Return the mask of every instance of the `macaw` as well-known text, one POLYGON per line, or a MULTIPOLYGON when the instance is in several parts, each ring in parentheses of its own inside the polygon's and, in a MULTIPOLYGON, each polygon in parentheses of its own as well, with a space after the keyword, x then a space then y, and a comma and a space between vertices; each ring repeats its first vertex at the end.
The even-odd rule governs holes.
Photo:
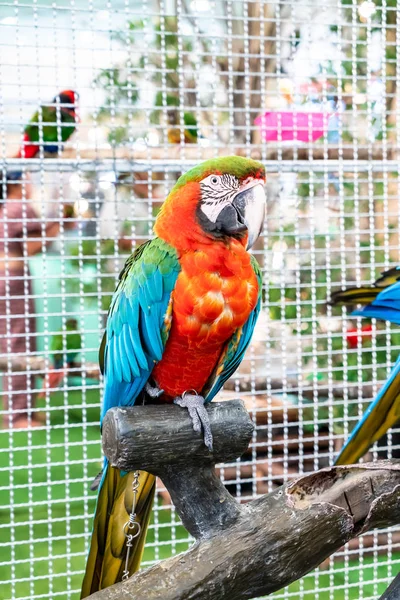
MULTIPOLYGON (((118 285, 111 302, 106 329, 100 349, 100 365, 105 378, 101 420, 111 407, 132 405, 136 402, 173 402, 188 409, 196 431, 203 427, 205 445, 212 448, 212 434, 204 404, 210 402, 239 365, 249 344, 261 304, 261 272, 257 262, 248 252, 262 231, 265 209, 265 172, 262 163, 241 157, 231 156, 208 160, 181 176, 165 201, 157 217, 154 228, 155 237, 138 248, 128 259, 121 273, 118 285)), ((107 464, 105 459, 102 474, 96 478, 94 487, 101 477, 90 549, 82 589, 83 598, 120 580, 125 567, 126 545, 124 530, 132 505, 132 473, 123 473, 107 464)), ((140 471, 136 518, 141 526, 141 533, 134 541, 129 563, 130 575, 139 568, 154 495, 155 477, 140 471)))
POLYGON ((42 143, 44 152, 54 154, 62 150, 62 142, 66 142, 75 131, 78 119, 76 111, 78 98, 78 94, 71 90, 65 90, 53 98, 50 104, 42 105, 38 111, 34 114, 24 130, 23 143, 18 153, 17 158, 34 158, 38 153, 40 149, 40 143, 42 143))
MULTIPOLYGON (((365 454, 371 445, 382 437, 400 418, 400 356, 399 356, 388 379, 353 430, 345 445, 336 460, 336 464, 352 464, 365 454)), ((330 302, 334 305, 362 305, 362 307, 352 312, 351 315, 373 318, 400 324, 400 267, 395 267, 383 273, 371 287, 352 288, 334 293, 330 302)))
POLYGON ((46 375, 42 389, 38 395, 39 398, 44 398, 47 389, 53 390, 57 388, 63 380, 66 373, 64 366, 64 349, 65 347, 65 357, 68 368, 73 364, 81 349, 81 335, 78 328, 78 323, 76 319, 69 319, 66 321, 65 346, 64 345, 64 334, 61 332, 52 336, 50 343, 50 347, 52 366, 50 372, 46 375))

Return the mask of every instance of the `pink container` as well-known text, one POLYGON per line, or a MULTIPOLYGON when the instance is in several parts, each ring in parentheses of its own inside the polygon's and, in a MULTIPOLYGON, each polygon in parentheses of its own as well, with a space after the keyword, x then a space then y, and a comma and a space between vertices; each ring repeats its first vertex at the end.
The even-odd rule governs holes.
POLYGON ((320 112, 281 111, 276 111, 272 112, 266 112, 255 119, 254 123, 259 126, 262 136, 265 141, 284 141, 295 140, 308 142, 316 140, 325 135, 328 129, 328 124, 331 114, 320 112))

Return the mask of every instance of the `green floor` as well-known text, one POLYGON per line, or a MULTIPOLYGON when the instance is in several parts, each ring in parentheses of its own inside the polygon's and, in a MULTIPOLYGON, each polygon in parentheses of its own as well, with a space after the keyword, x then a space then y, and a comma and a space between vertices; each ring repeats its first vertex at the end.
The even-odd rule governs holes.
MULTIPOLYGON (((87 516, 92 515, 96 496, 88 490, 88 483, 98 472, 100 465, 100 445, 98 424, 98 390, 88 390, 84 398, 86 409, 82 409, 82 394, 78 391, 69 393, 64 407, 64 395, 60 392, 52 396, 51 429, 33 430, 29 437, 27 432, 17 432, 11 436, 5 431, 0 431, 0 507, 0 571, 0 599, 44 598, 77 599, 85 557, 85 529, 89 534, 87 516), (14 591, 11 586, 12 573, 16 581, 14 591)), ((332 600, 374 598, 374 594, 383 592, 386 586, 384 582, 388 575, 385 555, 381 556, 379 565, 375 574, 372 557, 366 558, 361 572, 358 562, 349 562, 350 570, 346 581, 342 563, 336 563, 334 572, 322 571, 317 580, 313 574, 290 587, 285 598, 332 600), (376 586, 372 583, 376 574, 381 583, 376 586), (347 586, 348 594, 343 590, 347 586)), ((187 535, 171 511, 158 505, 155 515, 159 526, 150 530, 145 557, 146 562, 166 557, 187 547, 187 535)), ((392 564, 394 574, 398 569, 400 555, 396 555, 392 564)))

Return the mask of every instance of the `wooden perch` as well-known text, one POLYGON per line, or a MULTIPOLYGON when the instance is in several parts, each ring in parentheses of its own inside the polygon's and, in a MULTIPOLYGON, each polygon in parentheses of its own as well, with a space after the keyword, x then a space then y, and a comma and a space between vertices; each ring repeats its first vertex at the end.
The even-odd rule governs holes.
POLYGON ((313 569, 350 539, 376 527, 387 527, 400 523, 400 463, 384 461, 356 466, 332 467, 301 477, 271 493, 240 506, 226 491, 214 471, 214 463, 230 459, 244 451, 252 435, 252 425, 242 403, 236 400, 220 404, 213 403, 207 407, 214 437, 214 451, 211 455, 204 446, 201 435, 194 432, 188 414, 177 406, 144 406, 111 409, 106 415, 103 426, 103 448, 111 464, 125 470, 146 469, 160 476, 168 489, 183 523, 197 539, 197 543, 186 552, 166 560, 133 576, 129 580, 93 594, 90 598, 97 600, 159 599, 168 600, 231 600, 248 599, 269 594, 289 584, 313 569))
POLYGON ((400 596, 400 573, 399 573, 388 588, 380 598, 379 600, 399 600, 400 596))

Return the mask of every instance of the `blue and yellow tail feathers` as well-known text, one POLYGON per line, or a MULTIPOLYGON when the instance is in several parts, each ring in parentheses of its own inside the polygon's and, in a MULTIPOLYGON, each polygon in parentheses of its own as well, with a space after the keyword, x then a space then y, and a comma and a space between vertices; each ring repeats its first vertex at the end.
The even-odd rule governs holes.
MULTIPOLYGON (((133 498, 132 485, 134 473, 128 473, 122 476, 119 470, 108 465, 99 492, 94 520, 90 551, 88 556, 81 594, 82 599, 101 589, 106 588, 121 580, 125 566, 126 550, 126 540, 124 532, 124 526, 128 520, 131 511, 133 498)), ((129 570, 130 576, 139 569, 144 547, 147 530, 150 520, 155 490, 155 477, 143 471, 140 471, 136 510, 136 520, 141 524, 141 534, 134 540, 130 555, 129 570)))
POLYGON ((346 290, 336 292, 332 295, 331 304, 334 305, 357 305, 355 304, 367 305, 374 300, 377 296, 382 290, 380 289, 369 287, 361 287, 359 288, 350 288, 346 290))
POLYGON ((352 464, 358 461, 368 450, 371 445, 382 437, 390 427, 394 426, 400 417, 400 357, 399 357, 391 373, 389 378, 354 429, 349 438, 335 462, 335 464, 352 464))
MULTIPOLYGON (((399 357, 388 379, 366 411, 360 421, 354 429, 337 459, 335 464, 349 464, 354 463, 366 453, 372 444, 380 439, 400 418, 400 357, 399 357)), ((395 267, 383 273, 371 287, 353 288, 336 292, 332 297, 331 304, 358 305, 363 306, 352 312, 350 316, 362 316, 400 324, 400 267, 395 267)))

